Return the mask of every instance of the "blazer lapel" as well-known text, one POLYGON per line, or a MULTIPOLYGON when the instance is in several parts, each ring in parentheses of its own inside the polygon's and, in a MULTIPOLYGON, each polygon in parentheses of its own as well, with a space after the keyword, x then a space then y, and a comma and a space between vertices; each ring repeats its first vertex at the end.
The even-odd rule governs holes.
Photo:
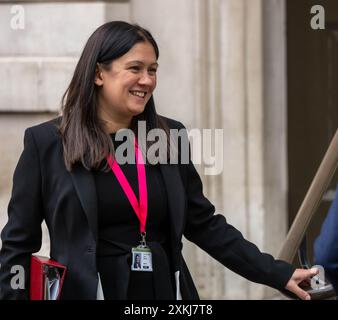
POLYGON ((175 239, 176 241, 180 240, 183 230, 183 226, 185 210, 185 194, 183 184, 180 175, 179 170, 177 165, 160 165, 161 171, 165 185, 167 193, 168 199, 169 212, 171 223, 172 230, 174 231, 175 239))
POLYGON ((79 198, 84 211, 87 217, 90 229, 91 229, 94 236, 95 241, 97 241, 98 234, 97 209, 97 199, 95 183, 94 177, 92 173, 84 168, 82 165, 78 165, 71 170, 71 175, 75 189, 79 198))

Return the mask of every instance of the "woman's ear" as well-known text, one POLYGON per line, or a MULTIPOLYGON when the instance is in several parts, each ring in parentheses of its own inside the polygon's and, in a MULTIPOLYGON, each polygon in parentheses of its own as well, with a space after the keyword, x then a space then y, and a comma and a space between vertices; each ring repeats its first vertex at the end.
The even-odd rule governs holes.
POLYGON ((94 81, 97 86, 102 86, 103 84, 103 73, 101 68, 99 64, 97 62, 95 73, 95 79, 94 81))

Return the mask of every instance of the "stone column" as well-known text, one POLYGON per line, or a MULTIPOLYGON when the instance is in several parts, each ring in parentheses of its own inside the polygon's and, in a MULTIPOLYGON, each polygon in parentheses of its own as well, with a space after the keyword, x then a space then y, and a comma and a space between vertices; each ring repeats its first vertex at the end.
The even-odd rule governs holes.
MULTIPOLYGON (((225 169, 223 175, 223 211, 232 223, 242 231, 245 237, 256 244, 261 250, 276 254, 286 231, 286 201, 287 197, 286 182, 286 94, 285 77, 286 73, 285 50, 285 40, 284 1, 264 1, 260 0, 248 1, 225 1, 220 1, 222 15, 221 24, 221 78, 220 85, 224 134, 225 169)), ((225 272, 225 288, 224 295, 230 298, 262 298, 275 293, 270 290, 266 291, 264 287, 251 283, 225 272)))
MULTIPOLYGON (((264 208, 265 212, 264 219, 264 249, 268 252, 272 253, 276 256, 286 235, 288 228, 288 208, 287 204, 288 194, 287 153, 287 85, 286 38, 286 2, 282 0, 265 1, 263 3, 262 21, 263 44, 263 89, 264 123, 263 133, 264 141, 263 162, 264 160, 264 208)), ((267 290, 265 295, 270 296, 278 293, 275 291, 267 290)))

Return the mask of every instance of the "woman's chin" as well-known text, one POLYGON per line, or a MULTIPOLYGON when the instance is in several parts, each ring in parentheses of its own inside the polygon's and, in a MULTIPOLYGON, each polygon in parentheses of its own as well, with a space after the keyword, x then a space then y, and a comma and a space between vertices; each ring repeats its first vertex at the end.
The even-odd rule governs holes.
POLYGON ((144 105, 140 106, 133 106, 129 108, 129 112, 134 116, 138 115, 144 111, 145 107, 144 105))

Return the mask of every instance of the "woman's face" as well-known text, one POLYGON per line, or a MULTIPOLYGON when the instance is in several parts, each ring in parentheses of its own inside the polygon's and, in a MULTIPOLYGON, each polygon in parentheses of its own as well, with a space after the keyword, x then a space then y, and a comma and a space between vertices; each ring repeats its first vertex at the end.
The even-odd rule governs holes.
POLYGON ((112 62, 111 67, 109 71, 99 68, 96 74, 95 82, 99 87, 99 108, 104 108, 105 112, 109 112, 110 116, 123 117, 131 117, 136 115, 142 113, 156 86, 156 73, 158 65, 156 59, 156 55, 153 46, 148 42, 139 42, 132 47, 126 54, 117 59, 112 62))

